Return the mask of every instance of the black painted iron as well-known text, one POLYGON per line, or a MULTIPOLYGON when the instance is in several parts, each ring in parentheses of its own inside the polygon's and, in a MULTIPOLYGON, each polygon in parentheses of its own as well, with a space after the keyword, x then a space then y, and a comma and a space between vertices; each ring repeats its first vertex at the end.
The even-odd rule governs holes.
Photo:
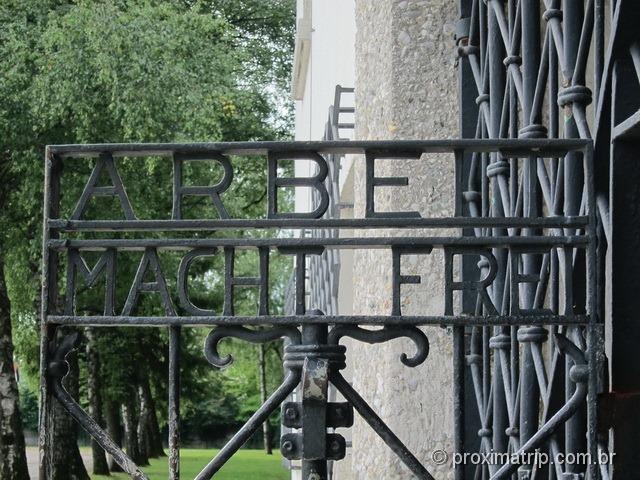
MULTIPOLYGON (((541 344, 546 340, 546 326, 552 326, 559 355, 566 351, 577 365, 589 364, 577 329, 599 329, 591 302, 579 308, 555 305, 551 296, 559 281, 568 292, 573 282, 582 282, 595 292, 595 199, 592 188, 585 190, 583 208, 571 215, 545 214, 539 209, 531 216, 517 216, 518 207, 505 209, 503 216, 421 218, 417 212, 376 212, 372 206, 362 219, 335 219, 335 196, 319 194, 313 211, 304 216, 278 210, 274 198, 280 185, 303 185, 328 193, 326 173, 336 167, 321 167, 327 156, 338 162, 343 152, 356 153, 367 163, 373 158, 428 160, 423 154, 451 153, 459 168, 465 158, 494 162, 502 169, 504 164, 530 165, 532 159, 542 162, 560 158, 565 162, 579 161, 588 179, 592 173, 591 142, 580 140, 520 139, 374 142, 275 142, 173 145, 107 145, 51 146, 47 151, 43 285, 43 375, 41 445, 44 451, 41 478, 47 479, 49 430, 45 428, 51 396, 60 400, 71 415, 133 475, 141 475, 125 454, 91 424, 91 419, 59 391, 60 372, 53 379, 50 366, 60 361, 59 348, 68 351, 67 342, 56 347, 56 331, 63 326, 162 326, 170 328, 169 416, 170 478, 179 479, 179 401, 180 329, 189 326, 213 327, 205 346, 205 357, 216 367, 227 367, 232 359, 219 357, 217 345, 228 336, 258 343, 288 338, 284 359, 285 379, 275 392, 196 478, 209 480, 300 384, 302 389, 301 401, 283 403, 283 423, 299 430, 282 436, 281 451, 286 458, 300 460, 307 478, 328 478, 327 462, 344 457, 345 440, 327 428, 352 425, 354 408, 419 479, 431 479, 425 452, 411 453, 340 373, 347 361, 346 348, 338 343, 345 336, 373 344, 407 336, 418 348, 414 356, 402 355, 399 361, 411 368, 426 362, 430 344, 420 325, 438 325, 454 327, 456 448, 463 448, 461 424, 465 397, 458 388, 464 379, 464 326, 479 332, 506 368, 513 342, 509 332, 517 332, 518 341, 531 347, 533 366, 539 370, 541 344), (196 194, 179 184, 173 196, 174 220, 132 219, 125 210, 125 219, 59 218, 59 190, 63 162, 69 171, 75 162, 109 159, 110 179, 118 178, 118 164, 122 157, 142 158, 156 154, 177 166, 176 158, 223 163, 238 153, 247 159, 267 155, 270 175, 265 219, 225 218, 222 212, 224 189, 216 187, 214 204, 220 218, 185 220, 176 215, 182 195, 196 194), (314 277, 307 278, 307 259, 342 249, 391 249, 393 286, 388 315, 323 315, 306 297, 314 277), (402 285, 420 283, 420 276, 403 274, 402 257, 412 255, 431 255, 434 250, 443 250, 445 310, 439 314, 416 316, 402 315, 402 285), (474 232, 475 236, 370 236, 362 237, 318 236, 200 237, 196 232, 271 229, 323 231, 331 229, 441 229, 474 232), (214 255, 224 257, 224 308, 219 312, 198 308, 189 300, 188 269, 195 259, 214 255), (294 310, 291 314, 272 314, 268 284, 269 263, 273 254, 295 257, 294 310), (78 272, 88 288, 98 285, 104 276, 106 288, 104 315, 78 314, 74 311, 78 272), (114 299, 112 294, 119 254, 138 251, 141 259, 127 299, 114 299), (283 158, 312 160, 320 165, 320 173, 309 180, 287 178, 278 183, 274 160, 283 158), (255 315, 236 315, 233 307, 235 288, 256 288, 259 301, 255 315), (256 251, 260 268, 256 277, 237 277, 234 271, 234 257, 240 249, 256 251), (177 273, 177 292, 170 291, 159 253, 168 250, 183 255, 177 273), (140 293, 156 292, 166 313, 160 316, 137 316, 136 307, 140 293), (454 279, 456 260, 474 257, 482 274, 474 279, 454 279), (67 262, 66 308, 59 312, 56 273, 61 263, 67 262), (454 301, 456 291, 473 299, 476 311, 464 311, 454 301), (330 384, 344 395, 346 403, 332 402, 327 394, 330 384), (103 252, 94 267, 89 267, 83 256, 92 251, 103 252), (77 238, 81 232, 94 232, 92 239, 77 238), (579 258, 588 268, 579 268, 571 258, 579 258), (538 258, 527 268, 526 255, 538 258), (488 332, 493 325, 497 333, 489 339, 488 332), (108 238, 99 236, 105 229, 112 233, 108 238), (173 234, 192 231, 193 237, 173 234), (380 326, 377 330, 365 329, 365 325, 380 326), (562 268, 551 268, 556 258, 562 268)), ((527 451, 549 442, 583 402, 586 387, 596 371, 582 368, 573 380, 576 390, 560 410, 544 409, 545 421, 517 450, 527 451)), ((479 334, 474 334, 468 359, 482 409, 487 407, 486 380, 487 357, 474 353, 479 334)), ((460 197, 483 200, 502 195, 498 179, 490 189, 485 182, 482 193, 460 197)), ((505 400, 518 398, 511 378, 501 369, 505 400)), ((114 196, 125 206, 126 184, 120 185, 100 194, 114 196)), ((488 448, 491 414, 482 412, 483 445, 488 448)), ((93 175, 85 187, 84 203, 97 194, 93 175)), ((515 468, 510 464, 493 471, 501 479, 515 468)), ((509 408, 504 411, 509 426, 518 418, 509 408)), ((371 191, 382 180, 370 174, 368 187, 371 191)), ((562 194, 555 190, 556 201, 563 201, 562 194)), ((202 194, 213 195, 204 185, 202 194)), ((234 178, 225 168, 225 179, 234 178)))
MULTIPOLYGON (((640 330, 629 322, 630 314, 638 310, 636 268, 638 264, 637 227, 640 223, 635 208, 640 172, 634 159, 638 151, 640 39, 634 26, 640 19, 640 4, 632 0, 458 0, 460 19, 456 33, 459 72, 460 130, 462 138, 491 139, 581 139, 594 142, 595 168, 589 169, 580 160, 583 153, 576 150, 563 157, 545 159, 532 155, 521 162, 487 153, 464 154, 460 162, 460 210, 466 217, 487 218, 590 215, 595 218, 589 227, 562 228, 565 235, 591 228, 592 248, 584 254, 567 246, 545 252, 530 250, 508 257, 496 255, 497 276, 488 293, 500 313, 548 309, 566 314, 593 312, 586 327, 532 325, 466 328, 464 339, 458 331, 454 363, 457 406, 456 449, 467 452, 518 452, 528 449, 548 427, 553 417, 572 403, 574 411, 540 447, 551 457, 589 455, 589 461, 534 465, 527 461, 516 468, 498 465, 457 465, 455 478, 512 478, 527 479, 640 478, 631 445, 637 445, 640 424, 621 414, 616 421, 610 417, 613 411, 627 412, 639 406, 640 379, 635 358, 640 330), (571 374, 580 363, 560 338, 567 339, 587 356, 588 379, 571 374), (585 198, 591 194, 597 198, 597 210, 592 210, 585 198), (604 357, 605 330, 610 345, 609 358, 604 357), (616 453, 603 463, 599 454, 616 453), (598 429, 597 416, 608 418, 598 429), (515 305, 515 291, 519 289, 520 305, 515 305), (475 432, 461 426, 476 423, 475 432)), ((465 235, 539 235, 538 227, 516 229, 499 225, 491 232, 482 228, 465 230, 465 235)), ((478 269, 471 260, 463 264, 463 281, 477 278, 490 267, 484 260, 478 269)))

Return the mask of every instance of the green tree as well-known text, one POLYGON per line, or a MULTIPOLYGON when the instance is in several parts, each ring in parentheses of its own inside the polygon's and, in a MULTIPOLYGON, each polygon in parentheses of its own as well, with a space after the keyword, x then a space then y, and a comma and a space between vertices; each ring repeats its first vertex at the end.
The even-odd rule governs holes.
MULTIPOLYGON (((275 139, 287 136, 289 107, 283 93, 289 76, 294 18, 294 0, 172 1, 4 0, 0 5, 0 132, 0 178, 4 186, 0 200, 0 265, 5 264, 7 303, 0 306, 3 333, 13 325, 17 356, 33 387, 37 383, 38 353, 39 272, 42 199, 42 156, 47 143, 217 141, 275 139)), ((128 336, 116 330, 95 339, 95 349, 101 361, 88 370, 86 354, 79 355, 80 376, 99 369, 102 379, 100 399, 105 406, 127 399, 139 403, 141 389, 125 391, 125 386, 148 381, 158 407, 164 407, 165 380, 154 373, 166 363, 166 333, 147 331, 128 336), (151 371, 149 378, 135 379, 132 365, 151 371)), ((146 190, 137 182, 142 175, 148 184, 169 188, 170 166, 166 160, 148 158, 141 172, 139 163, 123 161, 121 172, 140 218, 168 209, 169 200, 160 187, 146 190)), ((265 192, 254 187, 265 184, 262 164, 243 169, 228 199, 230 214, 258 215, 265 192)), ((87 178, 88 166, 67 165, 63 210, 69 211, 87 178)), ((51 478, 69 479, 64 459, 79 458, 71 442, 55 456, 59 459, 51 478)), ((197 367, 184 377, 185 388, 197 393, 202 378, 214 378, 209 366, 199 365, 206 375, 196 378, 197 367)), ((137 261, 134 257, 118 273, 128 280, 120 283, 118 295, 125 295, 137 261)), ((89 311, 100 303, 100 293, 85 291, 80 307, 89 311)), ((198 201, 186 206, 190 215, 215 214, 210 205, 198 201)), ((10 356, 11 336, 3 335, 1 364, 10 356)), ((114 214, 112 205, 93 205, 92 215, 114 214)), ((204 331, 185 336, 185 343, 200 347, 204 331)), ((169 255, 162 259, 165 270, 174 272, 178 257, 169 255)), ((219 375, 220 401, 230 401, 225 380, 219 375)), ((210 178, 216 172, 194 169, 191 179, 210 178)), ((94 396, 80 384, 79 397, 86 405, 94 396)), ((210 276, 203 270, 195 282, 212 283, 210 276)), ((19 431, 19 411, 16 407, 11 428, 19 431)), ((284 277, 288 263, 274 266, 284 277)), ((158 307, 149 302, 140 306, 146 312, 158 307)), ((140 405, 128 405, 130 414, 137 415, 140 405)), ((17 387, 8 390, 17 406, 17 387)), ((87 478, 79 467, 73 478, 87 478)), ((252 304, 250 294, 238 301, 252 304)), ((220 268, 220 259, 215 259, 212 269, 220 268)), ((253 268, 255 260, 246 260, 247 268, 253 268)), ((220 298, 207 298, 219 307, 220 298)), ((243 376, 243 368, 235 368, 236 375, 243 376)), ((253 391, 257 396, 260 388, 254 383, 253 391)), ((105 412, 105 423, 114 419, 105 412)), ((185 401, 186 414, 192 407, 185 401)))

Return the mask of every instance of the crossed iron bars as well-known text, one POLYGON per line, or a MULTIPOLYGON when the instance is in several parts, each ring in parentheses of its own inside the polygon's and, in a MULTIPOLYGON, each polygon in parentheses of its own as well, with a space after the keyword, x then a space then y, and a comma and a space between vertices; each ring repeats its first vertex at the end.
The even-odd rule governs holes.
MULTIPOLYGON (((265 343, 282 339, 287 341, 283 363, 285 374, 283 382, 198 475, 195 480, 210 480, 257 430, 281 404, 282 422, 285 427, 299 429, 299 433, 287 433, 281 439, 281 452, 288 460, 302 460, 303 479, 321 480, 326 478, 327 461, 344 459, 346 446, 344 438, 340 434, 326 432, 328 428, 352 427, 354 419, 353 409, 357 410, 360 415, 418 479, 433 480, 433 476, 340 373, 346 366, 346 347, 339 344, 342 337, 350 337, 369 344, 377 344, 404 337, 410 339, 417 349, 412 358, 403 352, 399 360, 408 367, 416 367, 428 359, 429 343, 427 336, 416 326, 389 325, 377 330, 368 330, 355 325, 337 325, 330 328, 325 324, 307 324, 299 328, 282 326, 259 330, 238 326, 219 326, 212 330, 205 340, 204 355, 214 367, 225 368, 233 362, 232 355, 220 356, 218 349, 219 342, 227 338, 234 338, 254 343, 265 343), (329 383, 333 384, 347 401, 343 402, 329 402, 327 394, 329 383), (302 388, 302 402, 283 402, 300 384, 302 388)), ((64 388, 62 381, 69 372, 66 356, 79 345, 80 335, 75 332, 50 345, 51 362, 47 373, 55 397, 68 412, 134 480, 149 480, 134 462, 84 410, 64 388)), ((551 418, 514 455, 523 455, 534 451, 574 414, 587 395, 588 366, 584 353, 562 334, 555 334, 559 351, 571 358, 575 363, 570 372, 570 378, 577 385, 573 397, 551 418)), ((497 480, 507 478, 519 467, 509 462, 490 477, 497 480)), ((312 315, 323 315, 319 310, 307 312, 312 315)))
MULTIPOLYGON (((344 368, 346 349, 338 343, 345 335, 371 344, 408 336, 418 348, 413 358, 403 354, 401 361, 409 367, 424 363, 428 353, 428 340, 417 325, 445 325, 453 328, 454 400, 456 452, 464 452, 464 416, 458 415, 464 400, 465 349, 464 328, 472 325, 504 328, 515 325, 585 325, 590 345, 586 350, 555 333, 558 354, 572 359, 569 381, 577 387, 559 410, 542 419, 534 435, 514 447, 515 455, 530 451, 547 440, 554 441, 554 433, 584 403, 586 392, 595 393, 596 368, 586 369, 584 356, 589 356, 589 365, 596 366, 599 349, 595 296, 595 202, 592 189, 586 188, 587 216, 526 218, 461 218, 461 178, 456 178, 456 217, 447 218, 379 217, 369 215, 352 219, 307 219, 291 218, 192 220, 79 220, 58 219, 59 158, 54 156, 47 164, 48 191, 45 216, 43 279, 43 342, 41 348, 44 381, 43 410, 46 414, 49 394, 57 398, 67 410, 134 479, 147 477, 66 392, 61 381, 69 370, 64 357, 77 345, 78 335, 63 337, 57 327, 87 325, 153 325, 170 327, 169 396, 170 479, 178 479, 179 334, 181 326, 218 325, 208 337, 204 355, 218 368, 230 364, 231 357, 222 358, 217 352, 218 343, 229 336, 260 344, 286 337, 284 382, 196 478, 210 479, 295 388, 302 384, 302 402, 283 404, 283 423, 299 431, 282 437, 281 449, 286 458, 301 459, 305 480, 324 479, 328 460, 344 457, 344 440, 327 429, 352 425, 354 407, 418 478, 434 478, 339 373, 344 368), (295 315, 284 316, 232 317, 228 315, 144 317, 104 315, 100 316, 52 315, 49 308, 57 298, 56 279, 59 251, 66 251, 72 269, 76 268, 90 284, 107 260, 91 269, 79 267, 73 249, 102 250, 112 248, 127 250, 163 248, 180 249, 219 246, 223 240, 163 239, 118 239, 82 240, 60 237, 60 233, 109 229, 124 231, 237 228, 258 228, 441 228, 474 228, 479 235, 412 239, 423 245, 437 244, 445 250, 445 265, 462 245, 505 250, 512 257, 511 269, 505 269, 504 277, 511 280, 512 308, 502 308, 500 316, 484 302, 473 312, 454 315, 450 302, 445 302, 445 316, 404 316, 398 307, 382 318, 328 314, 322 318, 319 312, 306 311, 305 254, 323 252, 314 239, 277 239, 265 241, 228 239, 224 243, 254 248, 268 246, 296 256, 295 283, 295 315), (589 300, 585 316, 569 310, 567 315, 534 311, 525 316, 518 306, 518 283, 531 280, 515 267, 522 245, 588 249, 586 279, 589 300), (346 403, 328 403, 327 389, 330 382, 345 396, 346 403), (508 236, 484 236, 496 228, 507 229, 508 236), (544 229, 548 235, 524 235, 524 229, 544 229), (359 326, 369 324, 386 325, 378 330, 366 330, 359 326), (265 325, 263 330, 245 328, 257 324, 265 325)), ((481 152, 483 161, 493 156, 517 163, 533 155, 539 159, 565 155, 569 151, 581 151, 590 177, 591 145, 582 141, 485 140, 417 142, 279 143, 200 145, 111 145, 54 147, 55 155, 88 155, 112 150, 118 156, 164 152, 168 158, 185 151, 218 152, 258 156, 275 151, 271 158, 280 158, 278 152, 307 151, 357 153, 372 167, 370 160, 379 156, 418 159, 425 153, 452 153, 458 167, 465 153, 481 152)), ((415 283, 416 277, 401 274, 400 265, 406 238, 341 238, 321 241, 324 246, 352 248, 392 247, 394 307, 400 303, 400 284, 415 283)), ((46 415, 41 418, 41 444, 46 455, 49 438, 46 415)), ((517 465, 508 464, 491 472, 492 478, 507 478, 517 465)), ((450 267, 444 290, 464 289, 467 284, 456 282, 450 267)), ((538 291, 545 292, 547 270, 543 260, 538 291)), ((470 363, 476 356, 466 356, 475 381, 478 365, 470 363)), ((145 253, 141 262, 146 270, 151 254, 145 253)), ((464 250, 460 254, 478 255, 478 249, 464 250)), ((471 284, 484 288, 485 279, 471 284)), ((497 286, 510 299, 508 288, 497 286)), ((499 348, 495 360, 507 352, 499 348)), ((373 187, 378 177, 373 176, 368 183, 373 187)), ((184 256, 185 268, 193 254, 184 256)), ((41 467, 41 478, 46 478, 46 468, 41 467)), ((525 343, 528 339, 518 335, 518 341, 525 343)), ((104 307, 112 306, 110 295, 104 307)), ((182 269, 179 278, 187 278, 182 269)))

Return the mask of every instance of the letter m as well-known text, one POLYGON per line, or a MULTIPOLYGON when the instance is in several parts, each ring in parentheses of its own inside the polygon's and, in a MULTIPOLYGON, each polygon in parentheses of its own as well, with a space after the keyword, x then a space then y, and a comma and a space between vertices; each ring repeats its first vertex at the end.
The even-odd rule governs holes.
POLYGON ((67 291, 65 309, 65 315, 75 315, 76 289, 76 281, 78 272, 84 281, 86 288, 92 288, 97 282, 102 273, 105 273, 105 291, 104 316, 111 316, 115 314, 115 279, 116 251, 113 249, 107 249, 98 260, 93 268, 89 269, 88 265, 82 257, 77 249, 69 249, 68 254, 67 277, 67 291))

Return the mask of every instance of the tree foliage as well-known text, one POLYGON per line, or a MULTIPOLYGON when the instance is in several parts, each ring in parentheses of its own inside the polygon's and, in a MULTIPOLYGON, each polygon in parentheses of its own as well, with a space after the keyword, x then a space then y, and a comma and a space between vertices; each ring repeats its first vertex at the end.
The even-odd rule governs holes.
MULTIPOLYGON (((219 141, 278 139, 288 135, 290 108, 286 99, 295 17, 293 0, 118 1, 6 0, 0 3, 0 178, 4 186, 0 199, 0 252, 5 262, 17 354, 32 390, 37 383, 38 345, 39 276, 44 146, 65 143, 219 141)), ((185 423, 203 428, 202 417, 213 427, 221 425, 231 427, 257 406, 259 395, 254 346, 236 345, 238 364, 221 374, 212 370, 202 357, 201 346, 206 331, 192 331, 185 334, 183 385, 185 423)), ((158 406, 165 408, 167 335, 163 330, 101 330, 95 345, 100 353, 104 401, 119 401, 134 393, 130 387, 142 370, 148 373, 158 406)), ((118 165, 137 214, 142 219, 170 211, 170 161, 151 157, 143 163, 125 160, 118 165)), ((243 164, 225 201, 231 215, 258 216, 263 212, 264 190, 264 165, 237 160, 243 164)), ((204 302, 220 310, 222 299, 213 286, 219 285, 220 257, 208 265, 194 266, 192 283, 204 302)), ((62 201, 63 211, 70 212, 87 178, 90 166, 68 163, 62 201)), ((118 296, 125 296, 140 258, 134 256, 119 264, 118 296)), ((218 174, 214 165, 189 169, 187 180, 207 184, 218 174)), ((206 202, 185 203, 186 216, 215 216, 215 210, 206 202)), ((101 292, 91 290, 80 294, 79 309, 101 308, 101 292)), ((118 213, 114 204, 93 202, 87 215, 105 218, 118 213)), ((238 259, 237 273, 255 274, 258 260, 250 255, 238 259)), ((274 288, 286 278, 290 264, 284 260, 273 264, 274 288)), ((175 272, 180 257, 167 253, 161 259, 166 272, 175 272)), ((251 309, 256 301, 250 292, 243 292, 238 299, 239 308, 251 309)), ((280 379, 277 355, 271 355, 268 368, 274 383, 280 379)), ((151 315, 159 306, 147 300, 140 307, 151 315)), ((85 375, 83 354, 79 354, 81 375, 85 375)), ((81 387, 81 399, 86 403, 87 393, 81 387)))

